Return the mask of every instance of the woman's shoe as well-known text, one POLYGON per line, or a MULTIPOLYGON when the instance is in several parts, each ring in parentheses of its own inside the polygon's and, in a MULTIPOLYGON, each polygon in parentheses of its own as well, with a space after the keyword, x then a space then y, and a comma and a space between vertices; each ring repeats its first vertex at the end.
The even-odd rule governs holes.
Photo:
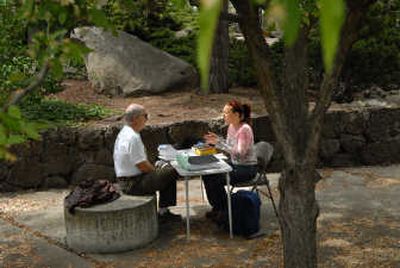
POLYGON ((205 216, 207 217, 205 218, 213 219, 218 215, 219 211, 214 209, 213 209, 210 211, 206 212, 205 216))
POLYGON ((226 224, 227 222, 227 214, 222 211, 218 211, 217 215, 213 219, 216 224, 220 226, 222 226, 226 224))
POLYGON ((160 223, 169 222, 177 222, 182 220, 182 217, 180 215, 174 214, 169 210, 168 210, 162 214, 159 213, 158 216, 160 223))

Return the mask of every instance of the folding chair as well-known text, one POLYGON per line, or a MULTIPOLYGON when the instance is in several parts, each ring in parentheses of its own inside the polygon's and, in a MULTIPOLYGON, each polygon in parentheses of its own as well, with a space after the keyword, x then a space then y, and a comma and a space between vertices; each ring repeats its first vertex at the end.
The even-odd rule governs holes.
POLYGON ((272 194, 270 187, 269 181, 267 177, 267 168, 270 161, 272 157, 274 151, 273 147, 269 142, 261 141, 255 144, 255 150, 257 158, 258 164, 258 170, 256 176, 252 179, 244 182, 236 183, 232 185, 230 191, 232 192, 234 188, 239 187, 252 187, 251 191, 257 190, 257 193, 261 193, 271 199, 275 214, 279 218, 275 203, 272 194), (258 186, 262 185, 267 185, 268 193, 265 192, 258 189, 258 186))

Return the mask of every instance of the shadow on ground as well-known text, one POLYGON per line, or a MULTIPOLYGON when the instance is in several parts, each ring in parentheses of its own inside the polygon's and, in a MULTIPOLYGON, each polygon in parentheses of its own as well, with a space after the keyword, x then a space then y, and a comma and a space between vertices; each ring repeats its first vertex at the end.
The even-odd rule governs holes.
MULTIPOLYGON (((63 221, 62 201, 68 190, 52 190, 44 192, 25 192, 0 195, 0 267, 161 267, 282 267, 282 247, 279 229, 270 201, 263 197, 261 220, 262 229, 266 235, 252 240, 236 237, 229 239, 229 235, 203 216, 208 209, 207 201, 202 199, 201 186, 198 180, 190 181, 191 209, 191 241, 186 241, 186 231, 184 222, 161 224, 158 239, 143 248, 117 254, 86 254, 70 250, 65 243, 65 229, 63 221)), ((318 220, 319 267, 400 267, 400 180, 400 164, 386 167, 370 167, 320 170, 324 178, 317 186, 317 198, 321 208, 318 220)), ((173 211, 185 216, 183 183, 178 185, 178 205, 173 211)), ((275 196, 278 200, 277 186, 278 174, 270 174, 275 196)))

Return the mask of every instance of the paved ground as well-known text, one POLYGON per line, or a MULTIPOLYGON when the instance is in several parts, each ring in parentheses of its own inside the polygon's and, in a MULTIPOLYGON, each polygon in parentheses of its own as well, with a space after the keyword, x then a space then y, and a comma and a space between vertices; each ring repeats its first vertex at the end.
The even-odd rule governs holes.
MULTIPOLYGON (((267 235, 249 241, 240 237, 229 239, 228 235, 204 218, 204 212, 210 208, 202 201, 199 181, 191 181, 190 185, 192 208, 192 239, 189 243, 185 239, 185 225, 181 223, 161 225, 158 239, 144 248, 118 254, 84 254, 68 249, 65 243, 65 229, 63 221, 62 201, 68 190, 55 190, 43 192, 27 192, 0 195, 0 267, 161 267, 282 267, 281 243, 278 226, 270 202, 264 198, 262 208, 262 229, 267 235)), ((369 167, 342 169, 321 169, 324 178, 317 186, 317 197, 322 210, 318 220, 319 267, 400 267, 400 164, 384 167, 369 167)), ((174 211, 184 215, 183 183, 179 183, 179 205, 174 211)), ((276 197, 278 174, 269 174, 276 197)))

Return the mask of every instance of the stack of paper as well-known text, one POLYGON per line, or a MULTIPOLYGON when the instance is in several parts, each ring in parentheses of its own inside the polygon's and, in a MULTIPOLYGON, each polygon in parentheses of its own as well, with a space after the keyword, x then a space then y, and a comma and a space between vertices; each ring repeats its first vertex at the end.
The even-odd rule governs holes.
POLYGON ((175 160, 176 156, 177 156, 178 152, 171 144, 160 144, 158 148, 159 158, 168 161, 175 160))

